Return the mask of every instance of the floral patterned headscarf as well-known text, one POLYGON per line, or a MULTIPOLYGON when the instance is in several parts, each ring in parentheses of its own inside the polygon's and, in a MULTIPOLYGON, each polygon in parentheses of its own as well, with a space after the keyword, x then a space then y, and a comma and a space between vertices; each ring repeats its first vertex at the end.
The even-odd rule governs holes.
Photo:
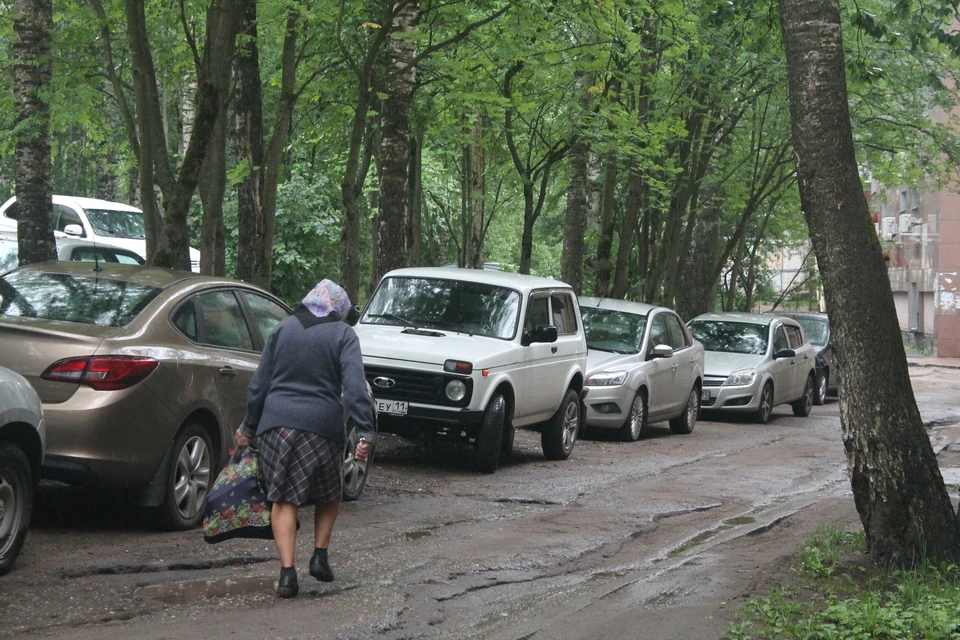
POLYGON ((343 319, 350 307, 350 301, 345 290, 336 283, 328 279, 320 281, 302 300, 302 304, 315 316, 321 318, 328 316, 331 312, 335 312, 343 319))

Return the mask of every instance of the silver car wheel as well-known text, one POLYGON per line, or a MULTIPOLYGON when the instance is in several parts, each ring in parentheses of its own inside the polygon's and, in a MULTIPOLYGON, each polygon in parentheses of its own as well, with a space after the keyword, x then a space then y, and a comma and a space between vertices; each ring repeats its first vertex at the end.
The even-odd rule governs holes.
POLYGON ((644 400, 641 394, 637 393, 634 398, 630 412, 630 433, 633 440, 639 439, 644 425, 646 408, 644 400))
POLYGON ((700 396, 699 389, 695 387, 688 398, 687 413, 687 422, 691 431, 696 423, 699 413, 699 400, 700 396))
POLYGON ((19 530, 22 513, 24 495, 24 488, 19 485, 17 476, 13 473, 7 474, 5 469, 0 469, 0 557, 5 556, 9 546, 12 546, 16 534, 19 530))
POLYGON ((768 383, 762 388, 760 401, 757 414, 758 421, 762 423, 766 423, 769 421, 773 407, 773 390, 771 385, 768 383))
POLYGON ((211 479, 210 452, 203 438, 195 436, 188 440, 180 450, 177 462, 174 489, 174 496, 177 510, 184 519, 192 519, 204 505, 211 479))
POLYGON ((579 402, 572 402, 567 404, 564 417, 563 430, 563 446, 564 450, 572 450, 576 439, 579 426, 580 414, 579 402))
POLYGON ((818 382, 817 399, 816 404, 823 405, 825 401, 827 395, 828 379, 828 374, 826 373, 818 378, 818 382))

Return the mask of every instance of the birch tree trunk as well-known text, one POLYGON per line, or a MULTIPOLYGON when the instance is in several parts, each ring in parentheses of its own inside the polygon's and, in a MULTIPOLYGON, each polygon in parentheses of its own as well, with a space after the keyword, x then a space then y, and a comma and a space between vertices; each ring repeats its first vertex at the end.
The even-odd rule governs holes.
POLYGON ((414 61, 417 54, 417 42, 406 37, 416 29, 419 18, 419 0, 396 0, 394 7, 393 29, 386 46, 387 64, 382 90, 385 95, 381 118, 380 179, 379 223, 376 240, 378 247, 375 257, 373 280, 377 281, 388 271, 408 265, 408 248, 406 244, 406 222, 407 218, 410 140, 410 111, 417 80, 417 68, 414 61))
POLYGON ((854 151, 847 99, 839 4, 837 0, 778 0, 785 47, 794 151, 802 206, 821 273, 842 385, 840 401, 842 431, 856 504, 873 558, 879 563, 911 566, 923 558, 956 560, 960 554, 960 522, 954 512, 913 394, 888 275, 866 201, 854 151))
POLYGON ((17 107, 15 153, 16 196, 19 204, 20 216, 18 224, 18 252, 20 265, 57 259, 51 215, 52 199, 50 133, 50 110, 43 94, 50 82, 52 71, 52 61, 50 57, 50 40, 53 27, 53 10, 51 0, 17 0, 14 4, 14 90, 17 107))

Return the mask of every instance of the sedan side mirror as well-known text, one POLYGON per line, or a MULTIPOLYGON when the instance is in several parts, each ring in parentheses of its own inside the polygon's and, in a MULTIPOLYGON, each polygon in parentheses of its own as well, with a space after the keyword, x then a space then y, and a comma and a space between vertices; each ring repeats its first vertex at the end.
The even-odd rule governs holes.
POLYGON ((674 355, 674 351, 672 346, 664 344, 660 344, 652 348, 650 352, 650 359, 666 358, 670 358, 674 355))
POLYGON ((792 358, 796 356, 796 352, 792 349, 781 349, 774 354, 773 358, 776 359, 788 358, 792 358))
POLYGON ((79 224, 66 224, 63 230, 66 235, 74 237, 82 237, 84 232, 82 226, 79 224))
POLYGON ((524 347, 534 343, 552 343, 557 341, 558 337, 558 331, 556 326, 548 325, 538 325, 532 330, 523 334, 521 341, 524 347))

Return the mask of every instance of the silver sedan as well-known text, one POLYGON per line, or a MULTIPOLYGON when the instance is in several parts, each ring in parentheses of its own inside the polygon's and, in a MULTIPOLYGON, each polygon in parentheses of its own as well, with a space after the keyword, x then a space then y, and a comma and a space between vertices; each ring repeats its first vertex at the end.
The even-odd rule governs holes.
POLYGON ((730 412, 753 413, 759 422, 768 423, 773 407, 790 402, 795 416, 806 417, 812 408, 815 380, 815 352, 797 321, 788 318, 744 313, 709 313, 696 317, 688 323, 689 330, 704 346, 706 354, 702 404, 703 409, 730 412))
POLYGON ((668 420, 673 433, 688 434, 694 429, 699 412, 704 363, 704 348, 692 336, 675 312, 666 308, 616 299, 580 297, 580 305, 588 346, 586 414, 585 421, 588 426, 618 428, 623 441, 635 441, 643 435, 649 423, 668 420))

